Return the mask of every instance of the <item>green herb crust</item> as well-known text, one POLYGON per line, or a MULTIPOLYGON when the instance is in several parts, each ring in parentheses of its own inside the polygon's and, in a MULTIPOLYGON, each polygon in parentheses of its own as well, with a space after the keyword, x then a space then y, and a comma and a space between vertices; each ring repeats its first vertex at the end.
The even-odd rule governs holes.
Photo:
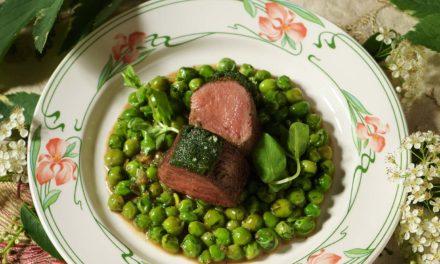
POLYGON ((224 143, 224 139, 208 131, 201 128, 190 126, 185 126, 180 133, 180 140, 177 144, 173 155, 170 160, 170 162, 173 166, 184 168, 192 172, 202 175, 207 175, 214 167, 221 153, 224 143))
POLYGON ((239 72, 235 71, 227 71, 223 72, 216 72, 209 80, 209 82, 213 81, 228 80, 232 80, 236 81, 242 85, 256 100, 257 92, 256 94, 257 89, 256 85, 253 83, 245 76, 239 72))

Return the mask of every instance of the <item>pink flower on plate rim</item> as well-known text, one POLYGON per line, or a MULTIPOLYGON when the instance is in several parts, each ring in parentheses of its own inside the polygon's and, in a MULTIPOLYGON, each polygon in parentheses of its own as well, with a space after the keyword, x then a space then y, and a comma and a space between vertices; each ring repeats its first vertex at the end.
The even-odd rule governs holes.
POLYGON ((342 257, 338 255, 333 253, 326 252, 325 249, 321 249, 319 252, 312 255, 308 258, 307 264, 335 264, 339 262, 341 258, 342 257))
POLYGON ((259 17, 259 26, 261 31, 263 31, 259 34, 267 38, 271 41, 276 41, 282 38, 284 34, 293 39, 297 41, 301 41, 306 37, 307 33, 307 29, 303 23, 294 23, 295 14, 282 6, 276 3, 266 3, 265 7, 268 17, 259 17))
POLYGON ((365 116, 365 120, 366 126, 363 122, 358 122, 356 126, 356 130, 357 136, 361 139, 365 140, 369 140, 368 146, 376 152, 380 152, 384 149, 385 145, 385 139, 384 135, 389 131, 389 124, 383 125, 378 117, 370 116, 365 116))
POLYGON ((37 169, 36 174, 36 178, 39 184, 42 185, 48 183, 51 179, 55 178, 55 182, 57 186, 63 184, 67 182, 71 179, 76 180, 75 174, 77 167, 76 163, 70 158, 65 157, 67 149, 69 143, 59 138, 51 138, 46 145, 46 148, 49 154, 39 154, 37 169))
POLYGON ((134 61, 138 57, 139 53, 139 47, 141 47, 145 39, 146 35, 144 32, 133 32, 127 36, 121 33, 117 34, 114 38, 116 40, 116 44, 112 48, 112 55, 114 60, 117 61, 121 59, 125 63, 130 63, 134 61))

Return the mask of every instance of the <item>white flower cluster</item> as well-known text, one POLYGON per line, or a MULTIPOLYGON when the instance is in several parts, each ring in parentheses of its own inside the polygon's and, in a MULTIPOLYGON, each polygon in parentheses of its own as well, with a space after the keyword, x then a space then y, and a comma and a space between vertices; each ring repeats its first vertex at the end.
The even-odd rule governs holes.
POLYGON ((391 45, 393 49, 395 47, 396 41, 394 41, 398 38, 398 34, 394 31, 387 28, 381 27, 378 29, 378 33, 379 33, 376 37, 376 41, 380 42, 384 42, 387 45, 391 45))
POLYGON ((15 108, 10 115, 9 118, 0 123, 0 179, 4 177, 10 176, 13 181, 27 182, 26 163, 26 153, 27 151, 25 138, 28 136, 28 131, 25 122, 25 118, 23 113, 24 109, 22 108, 15 108))
MULTIPOLYGON (((426 87, 423 87, 423 79, 427 62, 424 47, 414 45, 406 40, 401 40, 398 44, 390 53, 390 54, 385 60, 385 65, 391 74, 393 83, 397 92, 403 95, 402 103, 408 106, 415 100, 425 93, 426 87)), ((392 42, 394 46, 396 42, 392 42)))
POLYGON ((413 157, 413 162, 406 168, 400 168, 397 163, 395 155, 389 155, 388 158, 389 167, 387 172, 389 177, 393 179, 397 179, 402 178, 405 189, 408 195, 405 203, 401 208, 401 221, 397 232, 399 243, 405 247, 410 248, 414 262, 421 263, 440 264, 440 136, 430 131, 426 132, 417 132, 404 139, 401 146, 401 150, 409 150, 413 157))

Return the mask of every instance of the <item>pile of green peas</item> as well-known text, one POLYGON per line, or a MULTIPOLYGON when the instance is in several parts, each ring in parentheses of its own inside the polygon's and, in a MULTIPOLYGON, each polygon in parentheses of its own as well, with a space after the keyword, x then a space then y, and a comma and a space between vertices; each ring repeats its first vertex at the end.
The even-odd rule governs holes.
MULTIPOLYGON (((186 256, 196 258, 202 263, 210 263, 228 260, 252 260, 262 254, 276 250, 280 243, 286 242, 298 237, 307 237, 316 229, 316 220, 321 212, 320 206, 324 199, 324 195, 331 188, 334 169, 332 158, 332 150, 328 143, 328 135, 321 125, 321 117, 311 111, 309 102, 304 99, 302 91, 288 76, 273 77, 267 70, 255 70, 251 64, 237 65, 232 59, 224 58, 215 66, 207 65, 180 68, 174 77, 159 76, 147 83, 147 87, 166 92, 175 114, 172 118, 171 126, 178 129, 187 123, 191 96, 195 91, 212 78, 216 72, 238 71, 254 84, 255 100, 262 129, 282 143, 291 123, 302 122, 308 125, 310 129, 309 147, 301 159, 301 174, 287 189, 275 192, 257 178, 251 178, 241 196, 241 203, 233 208, 216 207, 201 200, 190 198, 172 190, 158 180, 158 168, 164 153, 172 144, 175 137, 174 133, 166 133, 160 142, 149 138, 143 131, 151 125, 153 120, 151 108, 143 91, 139 89, 128 96, 128 106, 119 117, 108 140, 108 149, 104 158, 108 168, 107 183, 111 193, 108 199, 108 206, 111 211, 117 212, 146 234, 147 239, 161 245, 167 252, 175 254, 182 253, 186 256)), ((289 160, 288 173, 293 174, 296 170, 294 160, 289 160)))

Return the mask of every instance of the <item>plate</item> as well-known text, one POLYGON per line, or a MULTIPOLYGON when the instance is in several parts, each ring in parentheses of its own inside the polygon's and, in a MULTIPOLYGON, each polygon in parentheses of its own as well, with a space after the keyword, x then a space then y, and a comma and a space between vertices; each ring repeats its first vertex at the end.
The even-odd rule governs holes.
MULTIPOLYGON (((259 0, 236 1, 230 0, 159 0, 148 2, 118 16, 95 31, 78 44, 65 58, 51 77, 39 101, 34 115, 29 142, 29 170, 31 191, 37 212, 48 235, 65 260, 70 263, 193 263, 190 259, 168 254, 144 239, 144 235, 134 230, 121 218, 107 209, 106 202, 109 192, 106 187, 103 157, 108 133, 126 102, 130 89, 124 88, 120 72, 131 62, 144 82, 156 76, 170 73, 185 65, 213 64, 225 57, 233 58, 238 64, 249 63, 258 68, 268 69, 274 75, 288 75, 303 89, 316 111, 320 113, 330 134, 335 153, 336 169, 333 186, 325 202, 317 231, 307 239, 295 241, 282 249, 256 261, 262 263, 371 263, 383 249, 397 224, 399 206, 404 198, 403 185, 399 182, 390 182, 385 175, 386 154, 395 150, 407 133, 406 123, 397 98, 387 78, 376 63, 360 45, 340 29, 323 18, 290 2, 279 0, 270 2, 259 0)), ((399 164, 404 167, 408 162, 408 153, 403 153, 399 164)))

